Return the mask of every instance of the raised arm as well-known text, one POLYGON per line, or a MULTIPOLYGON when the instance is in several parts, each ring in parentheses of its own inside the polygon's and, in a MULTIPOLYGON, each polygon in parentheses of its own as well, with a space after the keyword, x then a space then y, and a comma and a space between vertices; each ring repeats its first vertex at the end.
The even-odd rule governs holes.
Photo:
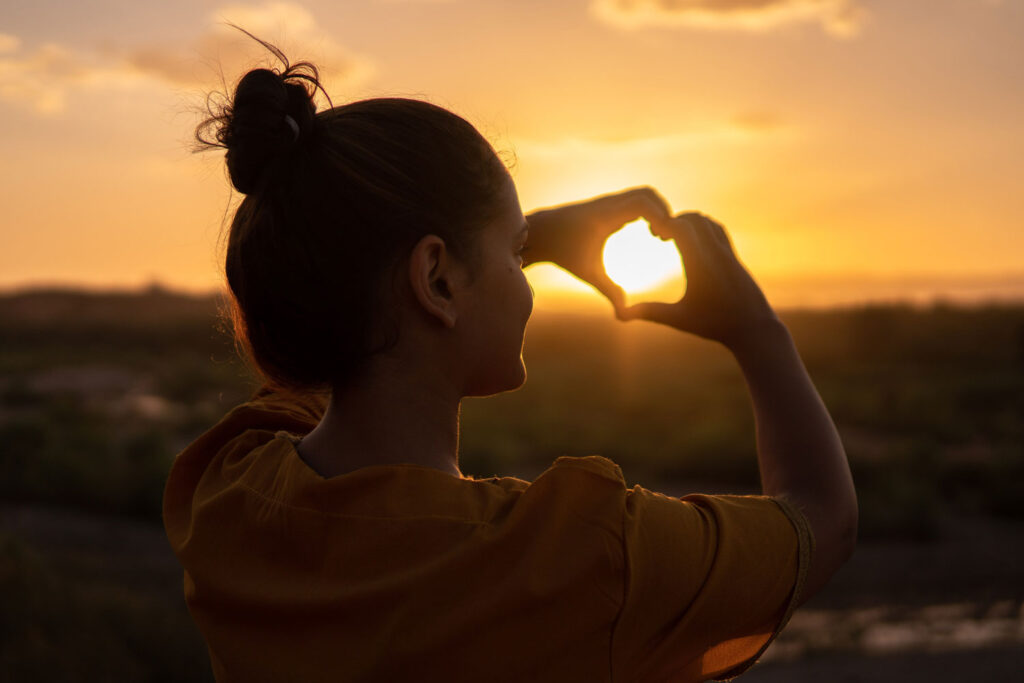
POLYGON ((686 213, 661 226, 652 226, 652 231, 663 239, 674 239, 682 255, 688 283, 685 296, 674 304, 646 303, 626 308, 622 316, 628 319, 647 319, 722 343, 734 354, 743 372, 751 396, 756 422, 758 460, 764 494, 786 499, 804 511, 815 537, 816 547, 801 599, 805 600, 819 590, 852 553, 856 538, 858 511, 856 496, 845 452, 833 422, 801 360, 789 332, 768 303, 757 284, 737 258, 723 226, 698 213, 686 213))
POLYGON ((605 271, 602 259, 603 248, 608 237, 629 222, 642 217, 653 225, 659 225, 671 219, 669 207, 663 198, 651 187, 639 187, 578 202, 535 211, 526 217, 530 227, 527 249, 523 256, 526 266, 540 262, 552 262, 588 283, 608 298, 620 317, 625 305, 625 296, 622 289, 609 278, 605 271))

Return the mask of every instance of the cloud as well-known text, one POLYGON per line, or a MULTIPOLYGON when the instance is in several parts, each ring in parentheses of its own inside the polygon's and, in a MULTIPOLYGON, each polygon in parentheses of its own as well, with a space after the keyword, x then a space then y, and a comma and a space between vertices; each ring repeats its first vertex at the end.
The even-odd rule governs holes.
POLYGON ((259 6, 233 5, 224 6, 210 15, 211 26, 187 48, 172 46, 148 46, 129 50, 123 58, 135 68, 176 85, 189 86, 208 85, 223 73, 228 80, 237 77, 254 66, 272 63, 276 66, 276 59, 250 38, 227 24, 234 24, 281 48, 291 61, 310 60, 332 81, 342 80, 348 84, 365 81, 373 72, 373 66, 367 58, 355 55, 318 29, 314 16, 306 8, 289 3, 273 2, 259 6))
POLYGON ((92 54, 76 52, 55 43, 46 43, 30 51, 20 51, 20 41, 11 36, 4 37, 15 39, 7 43, 12 49, 2 51, 6 56, 0 56, 0 99, 24 104, 43 114, 55 114, 65 110, 68 91, 75 88, 82 89, 101 87, 120 87, 136 85, 146 79, 129 69, 125 69, 122 65, 105 63, 92 54))
POLYGON ((725 118, 714 118, 695 124, 685 131, 655 136, 619 139, 584 138, 523 139, 516 142, 516 153, 523 157, 551 159, 579 158, 656 157, 699 148, 714 148, 731 144, 749 145, 754 139, 768 144, 790 142, 799 137, 800 131, 790 122, 771 112, 760 110, 746 110, 725 118))
POLYGON ((858 35, 868 17, 867 10, 856 0, 591 0, 590 13, 599 20, 616 27, 630 29, 652 26, 665 27, 681 27, 711 30, 733 30, 761 32, 799 23, 818 22, 829 35, 841 38, 848 38, 858 35))
POLYGON ((20 47, 20 39, 12 35, 0 33, 0 54, 14 52, 20 47))
POLYGON ((122 55, 125 61, 136 69, 176 85, 191 86, 208 85, 223 73, 230 79, 259 64, 276 63, 275 59, 252 39, 227 24, 234 24, 281 48, 292 61, 310 60, 333 80, 342 80, 348 83, 363 81, 373 73, 373 66, 367 58, 355 55, 320 30, 312 13, 306 8, 286 2, 270 2, 257 6, 236 4, 224 6, 209 15, 209 27, 187 47, 151 45, 127 50, 122 55))
POLYGON ((48 43, 26 50, 17 36, 0 34, 0 98, 26 105, 43 114, 53 115, 65 110, 69 93, 76 90, 103 88, 153 86, 205 89, 220 84, 221 73, 229 82, 254 66, 272 64, 277 67, 276 59, 259 44, 227 24, 232 23, 282 48, 292 61, 310 60, 320 68, 327 81, 350 84, 363 81, 373 73, 373 66, 367 58, 353 54, 319 30, 314 16, 305 8, 285 2, 272 2, 257 6, 226 5, 212 13, 205 29, 184 45, 142 45, 108 44, 93 50, 77 50, 54 43, 48 43))

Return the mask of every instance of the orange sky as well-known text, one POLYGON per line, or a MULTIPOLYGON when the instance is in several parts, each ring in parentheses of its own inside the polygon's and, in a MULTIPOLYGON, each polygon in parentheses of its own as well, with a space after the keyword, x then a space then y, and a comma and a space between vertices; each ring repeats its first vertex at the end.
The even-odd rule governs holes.
MULTIPOLYGON (((381 95, 420 96, 452 109, 477 125, 499 149, 516 153, 514 173, 525 210, 644 184, 656 186, 677 210, 702 210, 727 226, 742 257, 776 304, 833 303, 867 298, 1023 296, 1024 292, 1021 181, 1024 153, 1024 6, 1013 0, 672 0, 349 0, 345 2, 212 3, 76 2, 39 1, 4 10, 0 31, 0 231, 0 289, 42 282, 128 287, 156 280, 173 287, 205 289, 219 285, 218 237, 230 197, 219 155, 191 156, 187 149, 197 95, 212 84, 218 62, 231 81, 264 55, 216 22, 229 19, 281 45, 293 59, 309 58, 323 65, 334 102, 381 95)), ((573 288, 567 278, 545 266, 529 272, 542 306, 573 288)))

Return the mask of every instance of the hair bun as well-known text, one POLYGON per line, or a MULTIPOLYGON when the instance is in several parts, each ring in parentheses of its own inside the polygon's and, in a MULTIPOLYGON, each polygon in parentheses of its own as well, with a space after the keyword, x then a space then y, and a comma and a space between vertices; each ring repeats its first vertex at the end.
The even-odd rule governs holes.
POLYGON ((285 62, 286 69, 281 73, 265 68, 251 70, 242 77, 235 89, 234 95, 216 109, 210 108, 209 115, 195 130, 200 149, 215 147, 225 148, 227 166, 232 183, 239 192, 250 194, 258 191, 272 171, 310 138, 314 128, 316 110, 312 93, 321 88, 315 67, 306 63, 290 65, 285 62), (313 84, 312 92, 307 89, 306 83, 313 84))
POLYGON ((226 102, 212 107, 209 95, 207 99, 207 117, 196 128, 197 151, 215 147, 227 149, 226 160, 232 185, 243 194, 251 194, 259 190, 272 170, 310 139, 314 130, 316 107, 312 96, 319 89, 333 107, 320 82, 318 69, 309 62, 291 63, 280 49, 233 24, 229 24, 262 45, 278 58, 283 66, 283 72, 260 67, 247 72, 237 84, 233 97, 226 97, 226 102))
POLYGON ((241 193, 250 194, 259 188, 262 181, 277 164, 292 152, 305 131, 308 135, 313 120, 314 108, 310 94, 302 84, 287 81, 287 77, 267 69, 256 69, 247 73, 238 83, 231 105, 224 111, 225 117, 218 139, 227 149, 226 161, 232 183, 241 193), (295 127, 285 119, 290 115, 295 127))

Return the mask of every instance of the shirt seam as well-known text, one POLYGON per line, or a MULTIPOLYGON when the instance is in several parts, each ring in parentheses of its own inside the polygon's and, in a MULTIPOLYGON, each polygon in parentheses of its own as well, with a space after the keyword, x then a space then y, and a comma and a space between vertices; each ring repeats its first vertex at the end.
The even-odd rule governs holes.
POLYGON ((609 683, 614 683, 615 678, 614 667, 614 643, 617 630, 627 602, 630 570, 629 563, 629 554, 625 543, 626 535, 626 509, 628 493, 624 488, 623 502, 620 512, 620 536, 619 540, 622 551, 622 597, 618 612, 610 630, 609 639, 608 665, 609 669, 609 683))

